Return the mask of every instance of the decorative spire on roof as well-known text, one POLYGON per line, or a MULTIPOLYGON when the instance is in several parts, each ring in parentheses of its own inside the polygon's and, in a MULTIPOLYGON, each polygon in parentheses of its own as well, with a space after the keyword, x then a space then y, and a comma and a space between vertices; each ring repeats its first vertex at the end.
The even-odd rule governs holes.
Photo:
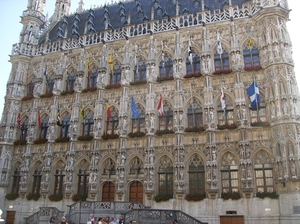
POLYGON ((76 11, 76 12, 80 13, 83 12, 84 8, 84 4, 83 0, 80 0, 79 4, 78 2, 78 7, 76 11))
POLYGON ((122 24, 126 25, 127 23, 126 9, 125 8, 123 3, 121 1, 119 4, 120 8, 119 9, 119 14, 121 21, 122 24))
POLYGON ((79 38, 80 34, 79 33, 79 24, 81 20, 80 19, 80 14, 76 12, 75 15, 75 17, 73 21, 72 30, 72 36, 76 38, 79 38))
POLYGON ((94 12, 93 8, 92 10, 91 8, 89 11, 88 20, 87 27, 87 31, 90 35, 91 34, 96 32, 94 22, 95 17, 94 12))
POLYGON ((58 28, 57 29, 57 39, 59 40, 64 38, 66 28, 68 24, 67 18, 65 15, 62 21, 61 21, 58 28))

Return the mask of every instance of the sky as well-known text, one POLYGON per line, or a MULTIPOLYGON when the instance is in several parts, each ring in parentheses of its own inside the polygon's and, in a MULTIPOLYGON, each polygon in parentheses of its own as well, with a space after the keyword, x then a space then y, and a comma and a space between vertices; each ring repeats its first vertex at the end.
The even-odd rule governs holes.
MULTIPOLYGON (((9 62, 12 46, 14 44, 19 42, 19 36, 22 28, 21 19, 22 12, 27 9, 28 0, 0 0, 0 67, 0 79, 1 77, 0 86, 0 108, 1 116, 4 106, 4 99, 6 92, 6 86, 11 69, 11 63, 9 62)), ((300 0, 288 0, 289 8, 291 9, 289 17, 290 21, 288 21, 287 25, 291 39, 293 47, 293 56, 295 67, 295 73, 297 80, 298 85, 300 85, 300 46, 299 35, 297 37, 297 32, 299 33, 299 29, 300 27, 298 23, 300 22, 300 0)), ((84 8, 88 9, 95 5, 97 6, 102 5, 106 3, 110 3, 112 0, 84 0, 84 8)), ((47 12, 50 18, 52 14, 53 15, 55 3, 55 0, 46 0, 46 6, 44 10, 45 15, 47 12)), ((72 0, 71 13, 75 12, 78 5, 79 0, 72 0)), ((119 2, 119 0, 113 0, 115 1, 119 2)))

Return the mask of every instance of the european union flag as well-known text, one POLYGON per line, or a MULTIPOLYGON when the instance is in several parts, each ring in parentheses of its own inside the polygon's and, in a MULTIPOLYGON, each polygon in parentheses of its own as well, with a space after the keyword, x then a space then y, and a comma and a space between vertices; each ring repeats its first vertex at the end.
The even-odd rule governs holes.
POLYGON ((139 116, 139 112, 133 96, 132 95, 131 104, 132 114, 133 118, 138 118, 139 116))
POLYGON ((260 97, 258 85, 254 80, 253 82, 247 89, 247 94, 249 95, 251 103, 251 107, 258 106, 260 102, 260 97))

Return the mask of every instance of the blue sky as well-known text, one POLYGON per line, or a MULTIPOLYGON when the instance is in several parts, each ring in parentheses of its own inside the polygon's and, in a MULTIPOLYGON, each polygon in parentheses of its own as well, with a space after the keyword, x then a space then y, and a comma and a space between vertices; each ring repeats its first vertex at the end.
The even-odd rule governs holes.
MULTIPOLYGON (((0 37, 0 63, 1 67, 0 74, 1 79, 0 84, 0 107, 1 115, 3 110, 4 104, 4 99, 6 92, 6 85, 11 69, 11 63, 7 61, 9 61, 9 56, 11 52, 12 45, 19 42, 19 38, 20 32, 22 28, 21 19, 22 12, 27 9, 27 0, 0 0, 1 5, 0 12, 0 22, 1 26, 0 37)), ((299 34, 300 11, 300 0, 289 0, 289 8, 291 9, 290 16, 290 20, 288 23, 288 27, 291 38, 293 45, 293 56, 295 64, 295 73, 297 78, 298 86, 300 85, 300 44, 299 35, 297 37, 297 31, 299 34)), ((89 9, 93 5, 99 5, 112 1, 98 0, 84 0, 85 3, 84 8, 89 9)), ((54 13, 55 0, 46 0, 46 4, 45 13, 49 12, 48 13, 49 17, 54 13)), ((78 5, 79 0, 72 0, 71 12, 75 12, 78 5)))

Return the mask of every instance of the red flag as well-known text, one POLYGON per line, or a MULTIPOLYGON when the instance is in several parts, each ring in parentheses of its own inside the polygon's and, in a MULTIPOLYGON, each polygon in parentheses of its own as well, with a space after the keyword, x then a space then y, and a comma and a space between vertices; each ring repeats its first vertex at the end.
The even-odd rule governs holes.
POLYGON ((162 118, 163 119, 164 119, 164 115, 163 104, 162 97, 160 94, 160 98, 157 106, 157 109, 159 113, 162 118))
POLYGON ((18 113, 17 118, 17 124, 20 129, 21 126, 21 120, 20 113, 18 113))
POLYGON ((41 122, 40 111, 38 107, 38 117, 37 120, 38 118, 37 123, 38 121, 38 127, 41 128, 41 122))
POLYGON ((110 117, 111 111, 110 106, 107 102, 106 104, 106 108, 107 116, 107 128, 109 125, 110 121, 110 117))

